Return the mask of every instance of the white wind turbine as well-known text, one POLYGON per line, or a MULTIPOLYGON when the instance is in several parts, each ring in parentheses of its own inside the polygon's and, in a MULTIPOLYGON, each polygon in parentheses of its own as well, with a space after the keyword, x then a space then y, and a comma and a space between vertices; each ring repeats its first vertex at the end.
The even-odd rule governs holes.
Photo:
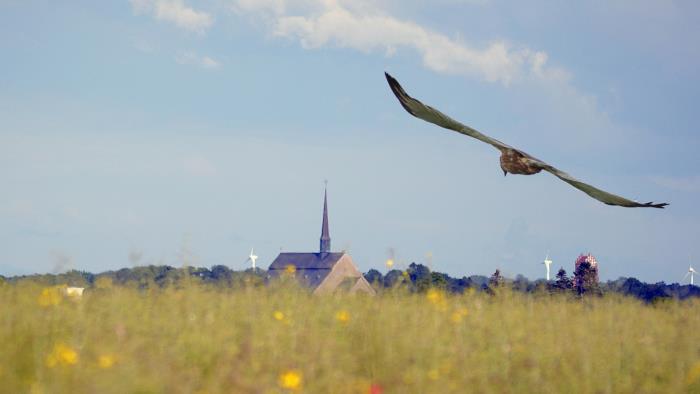
POLYGON ((690 285, 694 285, 694 274, 698 273, 697 272, 692 266, 689 266, 688 272, 686 274, 683 278, 684 281, 689 275, 690 277, 690 285))
POLYGON ((256 266, 256 261, 258 258, 258 256, 254 254, 254 251, 252 247, 251 250, 247 260, 246 261, 246 262, 250 261, 252 264, 252 268, 255 272, 256 266))
POLYGON ((550 267, 553 262, 550 258, 549 260, 549 254, 548 252, 542 264, 544 264, 546 268, 546 280, 549 281, 550 279, 550 267))

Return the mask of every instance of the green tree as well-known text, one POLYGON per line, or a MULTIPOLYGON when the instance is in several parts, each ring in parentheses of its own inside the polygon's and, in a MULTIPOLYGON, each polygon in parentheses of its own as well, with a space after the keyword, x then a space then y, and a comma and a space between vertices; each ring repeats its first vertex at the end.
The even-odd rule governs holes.
POLYGON ((566 271, 565 271, 562 266, 556 275, 556 280, 554 283, 553 287, 557 290, 561 291, 570 290, 573 288, 573 282, 567 275, 566 271))
POLYGON ((442 289, 446 289, 448 286, 451 278, 447 274, 436 272, 431 272, 430 277, 430 283, 431 287, 434 287, 442 289))
POLYGON ((599 294, 600 292, 597 277, 597 269, 588 262, 586 261, 579 264, 574 273, 574 289, 578 295, 582 295, 586 293, 595 294, 599 294))
POLYGON ((371 284, 375 286, 380 285, 383 283, 383 275, 378 270, 374 269, 370 269, 367 273, 364 274, 364 278, 371 284))
POLYGON ((428 289, 431 285, 431 273, 429 268, 421 264, 411 263, 407 270, 410 280, 413 286, 414 290, 420 291, 424 291, 428 289))

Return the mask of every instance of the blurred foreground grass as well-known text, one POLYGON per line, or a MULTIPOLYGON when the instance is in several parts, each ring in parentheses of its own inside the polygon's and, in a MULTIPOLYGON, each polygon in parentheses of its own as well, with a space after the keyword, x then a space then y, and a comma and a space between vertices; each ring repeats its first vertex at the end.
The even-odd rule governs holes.
POLYGON ((21 283, 0 285, 0 393, 265 393, 288 392, 331 393, 457 393, 469 392, 604 393, 651 393, 700 392, 700 303, 693 301, 646 305, 631 299, 616 296, 575 300, 563 296, 531 295, 501 291, 494 296, 478 293, 453 296, 436 291, 416 295, 400 290, 386 292, 375 297, 342 294, 318 297, 291 286, 218 289, 192 284, 176 288, 139 290, 102 284, 101 288, 87 289, 82 298, 64 297, 57 288, 21 283))

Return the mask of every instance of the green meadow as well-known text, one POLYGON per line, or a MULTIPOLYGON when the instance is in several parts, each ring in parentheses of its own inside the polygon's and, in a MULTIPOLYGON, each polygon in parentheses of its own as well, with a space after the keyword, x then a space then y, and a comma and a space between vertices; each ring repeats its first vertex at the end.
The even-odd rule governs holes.
POLYGON ((79 297, 65 296, 59 287, 45 287, 29 282, 0 284, 0 391, 8 393, 426 393, 668 393, 700 392, 700 306, 698 300, 665 302, 649 305, 619 295, 578 299, 564 295, 526 294, 501 290, 492 295, 475 291, 455 296, 436 290, 415 294, 400 288, 381 292, 376 296, 340 294, 313 296, 289 283, 266 287, 250 285, 234 289, 212 287, 191 282, 176 287, 140 289, 112 285, 105 279, 79 297))

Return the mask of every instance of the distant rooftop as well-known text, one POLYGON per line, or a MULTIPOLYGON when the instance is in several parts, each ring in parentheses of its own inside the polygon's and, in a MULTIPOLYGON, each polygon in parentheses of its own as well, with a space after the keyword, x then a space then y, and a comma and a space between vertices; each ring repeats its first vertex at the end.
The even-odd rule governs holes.
POLYGON ((270 265, 269 270, 285 270, 288 265, 294 265, 297 270, 306 269, 332 269, 335 263, 345 254, 341 252, 333 252, 331 253, 280 253, 276 259, 270 265))
POLYGON ((575 267, 577 268, 581 263, 586 262, 590 263, 592 267, 597 268, 598 264, 597 260, 596 259, 592 254, 588 253, 589 254, 580 254, 575 263, 575 267))

